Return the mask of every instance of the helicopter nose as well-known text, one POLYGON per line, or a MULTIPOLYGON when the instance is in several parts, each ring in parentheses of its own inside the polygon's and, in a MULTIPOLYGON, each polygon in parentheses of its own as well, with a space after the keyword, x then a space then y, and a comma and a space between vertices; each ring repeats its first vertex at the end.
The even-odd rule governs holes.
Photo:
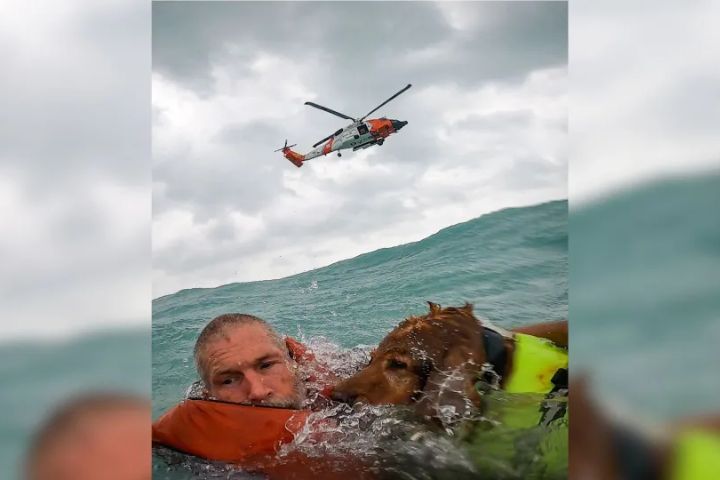
POLYGON ((391 122, 394 130, 397 131, 398 131, 408 124, 408 122, 406 121, 392 120, 391 122))

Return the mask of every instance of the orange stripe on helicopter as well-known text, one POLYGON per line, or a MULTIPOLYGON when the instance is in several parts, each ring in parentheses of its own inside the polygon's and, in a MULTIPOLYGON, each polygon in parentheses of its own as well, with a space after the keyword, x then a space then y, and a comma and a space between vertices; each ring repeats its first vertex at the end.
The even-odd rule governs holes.
POLYGON ((323 147, 322 154, 325 155, 326 155, 331 152, 333 143, 334 143, 334 138, 331 138, 323 147))

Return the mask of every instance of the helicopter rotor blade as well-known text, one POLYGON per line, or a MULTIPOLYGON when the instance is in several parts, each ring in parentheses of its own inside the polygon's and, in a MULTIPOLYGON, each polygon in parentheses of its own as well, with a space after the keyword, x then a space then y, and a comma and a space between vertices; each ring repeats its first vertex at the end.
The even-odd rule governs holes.
POLYGON ((287 146, 287 138, 284 143, 284 146, 274 151, 275 152, 281 151, 285 149, 287 146))
POLYGON ((333 137, 336 134, 333 134, 335 133, 331 134, 314 144, 313 147, 314 148, 316 147, 327 140, 333 137))
POLYGON ((361 118, 360 117, 359 122, 363 120, 383 106, 385 105, 398 96, 403 93, 407 90, 413 85, 409 84, 408 85, 390 97, 385 101, 361 118))
POLYGON ((355 119, 354 118, 341 113, 336 111, 320 105, 313 102, 305 102, 305 105, 313 106, 314 107, 327 112, 335 115, 339 117, 353 121, 355 121, 355 119))

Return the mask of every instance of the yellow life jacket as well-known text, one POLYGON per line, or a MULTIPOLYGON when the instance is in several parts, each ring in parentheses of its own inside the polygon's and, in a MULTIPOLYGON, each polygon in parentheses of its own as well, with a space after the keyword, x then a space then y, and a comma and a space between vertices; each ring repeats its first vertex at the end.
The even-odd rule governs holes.
MULTIPOLYGON (((567 397, 560 392, 556 395, 550 393, 555 389, 552 379, 558 371, 568 367, 568 356, 567 351, 542 338, 516 333, 512 367, 503 389, 494 391, 484 397, 485 417, 494 424, 493 428, 477 428, 468 439, 474 465, 480 476, 495 477, 500 468, 512 472, 512 478, 558 478, 567 477, 568 447, 567 397), (518 449, 518 441, 523 441, 522 448, 518 449), (554 411, 545 407, 557 407, 554 411)), ((485 350, 494 352, 501 351, 495 338, 495 346, 485 350)), ((502 362, 493 362, 494 367, 499 366, 502 362)), ((489 354, 491 358, 500 356, 489 354)))
MULTIPOLYGON (((558 347, 548 340, 524 334, 514 334, 515 344, 513 355, 512 370, 508 375, 503 389, 485 397, 487 409, 486 415, 511 429, 523 429, 530 428, 564 417, 567 411, 567 397, 562 390, 556 396, 550 393, 563 387, 553 384, 553 379, 560 370, 567 372, 568 362, 568 351, 558 347)), ((503 368, 505 361, 502 337, 495 332, 487 333, 485 339, 489 360, 498 374, 505 375, 503 368)))
POLYGON ((505 384, 505 391, 509 393, 549 393, 553 388, 552 378, 559 369, 568 368, 568 351, 558 347, 548 340, 524 334, 516 333, 513 361, 513 368, 509 378, 505 384))

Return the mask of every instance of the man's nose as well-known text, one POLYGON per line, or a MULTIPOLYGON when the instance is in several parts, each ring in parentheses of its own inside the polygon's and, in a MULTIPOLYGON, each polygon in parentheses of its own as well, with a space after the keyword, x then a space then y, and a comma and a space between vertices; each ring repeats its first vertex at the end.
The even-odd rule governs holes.
POLYGON ((249 374, 246 374, 245 380, 249 383, 249 401, 253 402, 265 400, 272 394, 272 390, 264 384, 264 378, 260 375, 253 373, 249 374))

